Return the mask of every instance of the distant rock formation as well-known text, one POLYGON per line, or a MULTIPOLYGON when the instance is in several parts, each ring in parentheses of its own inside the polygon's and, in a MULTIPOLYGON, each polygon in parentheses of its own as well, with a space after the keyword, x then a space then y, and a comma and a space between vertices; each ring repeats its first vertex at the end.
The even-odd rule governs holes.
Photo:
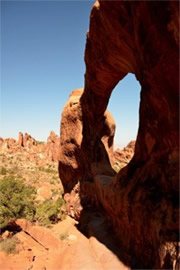
POLYGON ((113 166, 116 166, 120 168, 120 169, 124 167, 130 162, 134 155, 135 145, 135 141, 131 141, 127 146, 120 150, 119 148, 114 151, 113 158, 114 158, 113 161, 113 166))
POLYGON ((33 145, 37 145, 36 140, 30 135, 26 133, 25 132, 24 136, 22 132, 19 132, 18 144, 23 147, 32 147, 33 145))
POLYGON ((19 132, 18 144, 21 146, 24 146, 23 137, 23 133, 21 132, 19 132))
POLYGON ((47 140, 47 142, 40 142, 36 140, 30 135, 26 133, 24 134, 21 132, 19 132, 19 136, 17 142, 15 139, 9 138, 6 139, 0 138, 0 153, 5 153, 7 152, 12 154, 16 154, 17 151, 22 152, 24 151, 29 158, 38 160, 44 165, 42 161, 48 158, 49 160, 58 162, 58 158, 59 144, 60 139, 59 136, 54 133, 54 131, 51 131, 49 136, 47 140))
POLYGON ((58 161, 59 159, 59 147, 60 139, 58 135, 56 135, 54 131, 51 131, 49 137, 47 139, 47 143, 46 148, 47 146, 47 152, 48 156, 53 160, 51 161, 58 161))
MULTIPOLYGON (((73 183, 80 181, 80 196, 81 200, 95 203, 103 209, 104 214, 113 225, 123 250, 129 255, 129 261, 126 256, 126 262, 132 269, 172 269, 178 260, 179 208, 179 80, 179 1, 117 1, 109 1, 99 0, 93 6, 90 18, 90 27, 87 37, 85 53, 86 70, 84 91, 79 102, 68 104, 71 116, 74 106, 79 108, 74 111, 74 123, 77 112, 80 112, 79 128, 74 124, 69 125, 68 132, 63 134, 63 141, 71 145, 72 149, 68 148, 67 152, 61 152, 61 160, 66 160, 72 170, 69 177, 73 175, 72 162, 78 173, 74 175, 73 183), (112 90, 119 81, 125 77, 127 73, 134 73, 141 86, 141 95, 139 115, 139 126, 134 155, 130 163, 115 176, 105 147, 101 140, 104 123, 104 115, 112 90), (71 142, 72 136, 79 139, 77 149, 76 144, 77 140, 71 142)), ((67 190, 72 188, 72 180, 68 183, 69 174, 66 166, 60 166, 60 174, 68 177, 65 182, 67 190)))

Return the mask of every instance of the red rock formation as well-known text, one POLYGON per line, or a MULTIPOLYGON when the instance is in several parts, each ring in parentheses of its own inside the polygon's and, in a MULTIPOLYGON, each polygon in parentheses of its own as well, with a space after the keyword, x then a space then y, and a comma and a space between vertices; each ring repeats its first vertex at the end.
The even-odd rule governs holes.
MULTIPOLYGON (((173 267, 173 261, 177 259, 178 219, 178 197, 179 193, 178 168, 179 141, 178 119, 179 115, 178 96, 178 69, 179 46, 178 1, 104 1, 96 1, 92 10, 90 20, 90 29, 87 35, 85 55, 86 68, 85 81, 85 89, 80 101, 82 111, 83 137, 78 157, 74 162, 76 168, 81 167, 81 196, 90 198, 103 207, 107 217, 112 221, 117 234, 125 250, 132 254, 131 266, 138 269, 153 268, 163 269, 173 267), (127 73, 134 73, 141 86, 141 93, 139 127, 134 156, 130 163, 113 178, 113 172, 104 146, 101 142, 105 111, 112 91, 115 86, 127 73)), ((72 125, 68 131, 66 141, 71 133, 75 138, 79 131, 72 125)))
POLYGON ((121 150, 120 149, 116 149, 116 150, 113 154, 113 166, 116 166, 121 169, 122 168, 128 164, 132 158, 134 154, 135 145, 135 141, 131 141, 128 145, 121 150))
POLYGON ((68 215, 76 219, 77 220, 79 220, 82 209, 82 208, 79 195, 79 183, 75 185, 71 192, 72 193, 67 193, 64 195, 64 199, 66 203, 66 211, 68 215))
POLYGON ((36 140, 30 135, 26 133, 25 133, 23 137, 23 146, 26 147, 33 147, 31 146, 36 145, 36 140))
POLYGON ((14 143, 16 142, 16 140, 12 138, 9 138, 4 140, 7 142, 7 148, 11 148, 14 143))
POLYGON ((4 142, 3 138, 0 137, 0 145, 3 144, 3 140, 4 142))
POLYGON ((113 117, 110 112, 106 110, 104 114, 104 123, 101 136, 101 140, 103 143, 105 147, 106 151, 108 154, 109 159, 111 163, 112 165, 113 163, 113 150, 114 143, 113 145, 114 140, 115 130, 115 122, 113 118, 113 117))
POLYGON ((18 144, 21 146, 25 146, 23 144, 23 133, 21 132, 19 132, 18 144))
POLYGON ((26 133, 23 136, 23 133, 19 132, 19 137, 17 141, 11 138, 5 139, 0 138, 0 153, 7 153, 16 155, 17 151, 25 154, 25 156, 31 160, 36 160, 40 164, 44 164, 44 161, 47 159, 51 161, 58 161, 59 141, 60 140, 58 135, 57 135, 52 131, 51 131, 46 143, 44 142, 39 142, 35 140, 32 136, 26 133))
MULTIPOLYGON (((83 89, 81 88, 73 91, 70 95, 69 99, 66 104, 63 111, 61 121, 61 134, 60 138, 59 159, 59 172, 60 178, 64 186, 65 192, 70 192, 77 183, 84 170, 81 163, 78 159, 80 155, 82 139, 82 116, 81 105, 79 101, 81 96, 83 93, 83 89)), ((115 130, 115 123, 113 118, 110 112, 106 111, 103 115, 103 122, 100 137, 100 143, 104 149, 104 145, 106 150, 104 152, 104 166, 97 168, 96 162, 93 165, 95 171, 99 170, 99 173, 105 172, 113 174, 114 173, 112 169, 108 167, 106 169, 106 160, 112 159, 113 153, 113 141, 115 130)), ((91 140, 89 140, 89 148, 91 144, 91 140)), ((98 148, 96 154, 98 159, 98 148)))
POLYGON ((47 153, 49 157, 50 157, 52 161, 58 161, 59 157, 58 155, 59 145, 60 139, 58 135, 56 135, 54 131, 51 131, 49 136, 47 140, 47 153))
POLYGON ((81 89, 77 89, 72 92, 63 110, 61 121, 60 145, 59 152, 59 172, 60 178, 64 186, 65 191, 70 191, 75 185, 78 181, 81 174, 81 168, 78 163, 77 159, 79 154, 78 154, 80 147, 82 139, 82 118, 79 100, 82 94, 83 90, 81 87, 81 89))

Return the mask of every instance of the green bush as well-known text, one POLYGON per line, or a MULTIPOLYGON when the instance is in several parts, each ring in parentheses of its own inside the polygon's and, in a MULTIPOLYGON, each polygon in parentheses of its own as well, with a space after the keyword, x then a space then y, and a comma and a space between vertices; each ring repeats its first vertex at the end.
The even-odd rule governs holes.
POLYGON ((33 221, 38 221, 41 225, 48 226, 52 223, 54 223, 61 219, 63 219, 64 215, 61 210, 61 208, 64 203, 62 198, 57 199, 55 202, 51 199, 46 200, 40 204, 36 202, 35 197, 36 193, 34 187, 27 186, 23 183, 23 179, 16 178, 12 175, 6 176, 0 181, 0 230, 6 227, 10 221, 12 221, 18 218, 24 218, 33 221))
POLYGON ((0 250, 1 250, 7 253, 8 254, 17 253, 16 246, 18 243, 18 242, 17 238, 13 237, 12 238, 8 238, 0 242, 0 250))
POLYGON ((0 185, 0 229, 6 227, 11 219, 24 218, 31 220, 32 220, 35 212, 34 200, 35 196, 35 189, 32 187, 26 186, 21 180, 17 179, 15 179, 13 175, 6 177, 5 177, 1 180, 0 185))
POLYGON ((61 207, 64 203, 63 199, 62 198, 58 198, 56 202, 54 202, 50 199, 47 199, 36 208, 36 211, 35 218, 41 225, 48 226, 52 223, 54 223, 63 218, 62 217, 61 207))
POLYGON ((6 175, 7 171, 8 172, 6 169, 7 168, 2 167, 0 170, 0 174, 2 175, 6 175))
POLYGON ((60 236, 60 238, 62 241, 68 238, 69 235, 66 233, 61 233, 60 236))

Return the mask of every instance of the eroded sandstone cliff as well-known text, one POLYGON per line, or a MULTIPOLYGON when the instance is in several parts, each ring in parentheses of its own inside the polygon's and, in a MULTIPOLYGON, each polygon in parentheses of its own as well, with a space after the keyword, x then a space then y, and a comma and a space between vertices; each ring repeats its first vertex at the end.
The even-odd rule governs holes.
MULTIPOLYGON (((79 104, 82 116, 82 127, 79 131, 73 128, 69 133, 81 138, 81 142, 78 148, 78 156, 73 162, 81 169, 74 181, 81 179, 80 186, 80 195, 83 203, 87 198, 103 208, 106 216, 113 224, 119 240, 124 248, 131 256, 126 263, 133 268, 150 269, 172 269, 176 263, 178 255, 178 210, 179 182, 178 178, 179 154, 178 141, 179 137, 178 120, 179 115, 178 88, 179 28, 179 22, 178 1, 105 1, 99 0, 93 6, 90 18, 90 27, 87 37, 85 53, 86 72, 85 77, 85 89, 81 97, 79 104), (104 125, 104 114, 112 91, 116 84, 129 72, 134 73, 141 86, 141 92, 139 126, 134 156, 130 163, 115 176, 102 140, 104 125)), ((65 187, 71 189, 73 185, 66 183, 65 187)), ((63 173, 69 175, 65 167, 63 173)))
POLYGON ((46 161, 58 161, 59 157, 58 158, 59 152, 59 143, 60 139, 58 135, 56 135, 54 131, 51 131, 48 137, 46 142, 37 141, 37 140, 27 133, 25 133, 19 132, 19 136, 17 142, 16 140, 12 138, 8 138, 6 139, 0 138, 0 154, 10 154, 14 155, 20 153, 19 154, 23 153, 23 155, 32 160, 35 160, 42 165, 42 166, 46 164, 46 161))
MULTIPOLYGON (((61 121, 61 134, 60 138, 59 159, 59 172, 60 178, 64 186, 65 192, 70 192, 79 181, 84 171, 83 165, 80 159, 81 155, 82 133, 83 123, 82 114, 82 110, 80 102, 80 99, 83 93, 83 88, 72 91, 63 111, 61 121)), ((99 167, 99 173, 105 172, 106 173, 112 172, 112 169, 108 165, 106 169, 106 160, 113 160, 113 142, 115 130, 115 123, 113 118, 110 112, 106 110, 103 115, 103 121, 101 133, 100 137, 99 137, 102 142, 103 147, 105 147, 106 151, 104 151, 104 158, 101 154, 100 159, 104 160, 103 161, 103 166, 99 167)), ((100 151, 96 151, 96 157, 97 159, 100 151)), ((95 171, 97 170, 95 162, 93 165, 95 171)), ((91 144, 91 139, 88 143, 91 144)))

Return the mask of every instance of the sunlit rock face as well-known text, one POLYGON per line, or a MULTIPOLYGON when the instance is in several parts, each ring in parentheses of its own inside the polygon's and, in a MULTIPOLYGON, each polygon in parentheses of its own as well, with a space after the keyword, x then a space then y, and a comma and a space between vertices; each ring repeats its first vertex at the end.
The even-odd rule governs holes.
POLYGON ((60 139, 58 135, 56 135, 54 131, 51 131, 49 137, 47 138, 47 142, 46 149, 48 157, 50 157, 52 161, 58 161, 59 155, 58 157, 59 151, 58 151, 60 140, 60 139))
POLYGON ((54 131, 51 131, 49 137, 47 138, 47 142, 42 142, 38 141, 30 135, 27 133, 23 134, 22 132, 19 132, 19 136, 17 141, 14 139, 10 138, 4 139, 0 138, 0 153, 2 154, 4 153, 16 156, 19 154, 24 156, 33 161, 37 161, 39 165, 44 166, 46 163, 46 161, 53 161, 57 162, 59 157, 58 155, 59 153, 59 143, 60 139, 58 135, 56 135, 54 131))
POLYGON ((134 155, 135 143, 135 141, 130 141, 132 142, 129 142, 127 146, 120 150, 119 148, 114 151, 113 156, 113 167, 116 168, 117 168, 117 170, 121 169, 127 165, 131 160, 134 155))
POLYGON ((86 72, 85 77, 85 89, 78 104, 81 113, 80 128, 76 128, 73 124, 68 131, 66 139, 70 138, 69 134, 79 138, 80 144, 77 155, 73 161, 75 169, 80 168, 79 176, 72 181, 77 181, 81 177, 80 188, 81 198, 90 198, 103 208, 105 214, 112 222, 124 249, 131 255, 128 263, 132 267, 140 269, 168 269, 176 266, 177 254, 177 243, 179 226, 178 221, 178 204, 179 188, 178 173, 179 161, 178 156, 179 152, 178 143, 179 133, 178 124, 179 110, 178 97, 179 93, 178 81, 179 35, 178 22, 178 1, 97 1, 92 8, 90 19, 90 27, 87 37, 85 53, 86 72), (104 114, 112 91, 116 84, 129 72, 134 73, 141 86, 141 92, 139 122, 139 126, 134 156, 130 163, 115 176, 108 157, 105 146, 102 142, 104 122, 104 114))
POLYGON ((64 188, 65 193, 70 192, 77 183, 78 182, 82 172, 81 166, 78 160, 79 152, 82 139, 82 113, 80 104, 79 100, 82 94, 83 90, 81 87, 81 89, 77 89, 72 92, 63 110, 61 119, 60 136, 59 160, 59 175, 64 188))

